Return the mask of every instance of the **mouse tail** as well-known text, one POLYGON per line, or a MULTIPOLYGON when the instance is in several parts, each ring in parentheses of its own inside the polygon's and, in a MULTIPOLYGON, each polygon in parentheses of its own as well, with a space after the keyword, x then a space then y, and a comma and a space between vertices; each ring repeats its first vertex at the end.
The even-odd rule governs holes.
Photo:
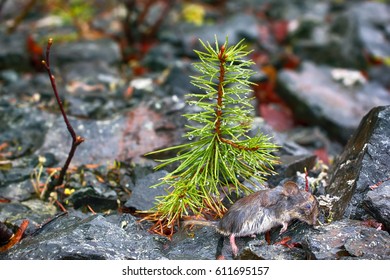
POLYGON ((199 220, 186 220, 182 222, 182 226, 184 227, 193 226, 201 226, 212 227, 217 228, 218 226, 219 221, 200 220, 199 220))

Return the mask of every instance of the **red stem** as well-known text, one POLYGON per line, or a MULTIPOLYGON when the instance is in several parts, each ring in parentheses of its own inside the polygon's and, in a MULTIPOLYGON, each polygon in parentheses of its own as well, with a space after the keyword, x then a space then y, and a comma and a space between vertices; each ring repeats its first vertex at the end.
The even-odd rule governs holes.
POLYGON ((305 174, 305 191, 308 192, 309 192, 309 188, 308 177, 308 172, 306 168, 306 166, 304 170, 305 174))
POLYGON ((261 147, 248 147, 234 143, 234 142, 223 137, 221 131, 221 120, 222 116, 223 98, 224 93, 223 92, 223 83, 225 79, 225 65, 227 56, 226 53, 225 45, 222 45, 219 52, 218 57, 220 63, 219 66, 219 73, 220 71, 217 95, 216 121, 215 128, 216 133, 218 136, 219 141, 223 142, 241 150, 254 151, 258 150, 261 147))
POLYGON ((80 145, 85 139, 79 136, 77 136, 71 124, 68 119, 57 90, 55 78, 51 71, 50 66, 50 49, 54 40, 49 39, 46 50, 46 58, 42 62, 49 76, 50 80, 56 100, 60 109, 62 115, 67 128, 72 138, 72 145, 65 163, 60 172, 60 174, 57 180, 53 180, 42 193, 41 197, 47 198, 52 190, 53 191, 56 186, 62 185, 66 172, 68 168, 76 150, 78 145, 80 145))
POLYGON ((220 62, 219 69, 220 74, 219 77, 218 92, 216 114, 216 123, 215 127, 217 135, 218 134, 220 141, 222 137, 220 129, 221 125, 222 108, 223 104, 223 84, 225 77, 225 64, 226 60, 225 47, 226 46, 222 45, 219 52, 218 57, 220 62))

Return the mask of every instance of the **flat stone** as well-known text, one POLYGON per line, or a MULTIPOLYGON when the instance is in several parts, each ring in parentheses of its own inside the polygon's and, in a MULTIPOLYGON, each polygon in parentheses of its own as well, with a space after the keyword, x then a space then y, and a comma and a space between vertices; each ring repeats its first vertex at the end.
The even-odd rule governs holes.
POLYGON ((204 228, 199 228, 192 232, 184 230, 181 232, 175 234, 171 242, 167 243, 168 248, 164 252, 169 259, 174 260, 215 260, 217 256, 218 248, 218 241, 220 237, 213 228, 203 227, 204 228))
POLYGON ((368 85, 363 85, 355 87, 348 87, 335 81, 332 77, 330 68, 324 66, 320 67, 308 62, 304 62, 300 71, 286 70, 282 70, 278 76, 278 93, 293 109, 296 118, 312 125, 319 125, 330 134, 343 142, 347 142, 363 117, 371 108, 385 104, 390 104, 390 96, 388 95, 381 98, 370 98, 365 88, 368 85), (359 100, 364 96, 366 97, 364 103, 359 100))
MULTIPOLYGON (((304 241, 310 234, 308 233, 315 231, 312 227, 304 223, 298 221, 292 221, 289 225, 286 232, 280 234, 281 227, 277 226, 270 230, 270 240, 271 244, 268 244, 265 239, 265 234, 259 234, 254 237, 236 237, 236 244, 239 249, 239 251, 237 259, 274 260, 291 260, 298 259, 303 260, 312 258, 312 254, 310 250, 302 245, 305 241, 304 241), (291 239, 286 243, 289 244, 296 243, 298 246, 290 248, 277 244, 275 244, 287 237, 291 239)), ((225 259, 233 259, 230 242, 228 237, 225 236, 221 252, 225 259)))
POLYGON ((357 26, 357 35, 362 46, 365 51, 374 57, 379 58, 387 58, 390 54, 389 40, 383 27, 390 25, 390 8, 386 3, 372 2, 362 2, 362 3, 352 6, 348 12, 351 13, 353 19, 357 26))
POLYGON ((116 64, 120 62, 121 56, 119 47, 115 41, 108 39, 99 39, 101 40, 84 41, 68 42, 66 43, 56 44, 52 51, 53 53, 53 59, 57 60, 59 64, 64 64, 72 62, 89 61, 103 61, 108 64, 116 64))
POLYGON ((94 185, 88 185, 76 191, 66 198, 66 202, 70 202, 75 209, 78 209, 82 207, 87 208, 85 207, 90 206, 94 211, 99 212, 103 212, 109 210, 116 210, 118 207, 117 197, 116 192, 107 186, 99 185, 98 186, 94 185))
POLYGON ((382 183, 378 183, 378 187, 374 189, 367 192, 364 199, 364 203, 368 212, 378 221, 384 224, 386 229, 390 229, 390 180, 382 183))
POLYGON ((29 224, 26 230, 26 233, 30 233, 34 231, 37 227, 48 219, 54 216, 57 210, 55 206, 51 203, 45 202, 41 200, 37 199, 31 199, 25 201, 21 203, 20 202, 0 203, 0 221, 6 221, 13 224, 18 226, 25 220, 29 220, 29 224))
POLYGON ((194 57, 196 55, 193 50, 200 50, 203 48, 198 39, 201 39, 204 43, 208 42, 213 46, 215 43, 215 36, 217 33, 219 43, 222 44, 225 40, 227 35, 229 39, 229 45, 237 44, 241 39, 245 38, 251 41, 256 41, 258 38, 257 19, 252 15, 241 13, 228 18, 224 22, 213 25, 204 25, 199 27, 180 25, 177 33, 182 35, 181 36, 185 55, 194 57))
POLYGON ((105 61, 101 61, 97 59, 93 61, 85 61, 69 62, 62 68, 61 75, 67 83, 67 88, 77 95, 77 89, 80 89, 80 95, 84 92, 98 91, 102 92, 103 91, 108 93, 106 94, 110 94, 110 87, 117 87, 121 83, 125 83, 120 78, 120 73, 118 69, 112 65, 107 64, 105 61))
POLYGON ((247 246, 241 254, 240 259, 246 259, 251 260, 255 259, 262 260, 302 260, 307 259, 307 255, 304 249, 300 248, 290 248, 280 245, 268 245, 265 240, 253 240, 248 242, 247 246))
POLYGON ((367 227, 361 225, 362 222, 348 219, 344 219, 318 228, 317 231, 312 231, 307 237, 307 246, 318 260, 351 259, 379 260, 390 259, 390 235, 385 231, 367 227))
POLYGON ((138 210, 145 211, 151 209, 155 205, 157 196, 161 196, 166 195, 167 191, 168 185, 164 184, 160 186, 151 188, 152 186, 161 182, 160 180, 165 176, 168 172, 164 170, 161 170, 156 172, 151 173, 142 178, 136 180, 131 196, 124 205, 124 207, 129 208, 133 210, 138 210))
POLYGON ((21 71, 31 70, 30 58, 25 46, 22 42, 26 42, 27 38, 27 34, 23 33, 6 34, 2 31, 0 31, 0 46, 1 44, 0 53, 0 70, 5 69, 13 69, 21 71))
MULTIPOLYGON (((68 117, 76 133, 85 138, 85 142, 79 145, 73 158, 71 164, 75 165, 90 164, 105 164, 114 160, 123 160, 141 157, 146 153, 170 145, 172 142, 173 129, 163 120, 161 115, 150 109, 142 105, 122 115, 106 120, 87 120, 68 117)), ((43 146, 36 153, 37 155, 49 152, 55 154, 61 165, 65 162, 71 145, 71 138, 67 130, 63 121, 62 116, 58 116, 56 120, 51 125, 46 135, 43 146)))
POLYGON ((0 196, 12 199, 14 201, 22 201, 31 198, 31 197, 35 192, 30 180, 26 180, 26 181, 10 183, 3 187, 0 187, 0 196))
POLYGON ((38 234, 24 238, 21 242, 17 244, 8 251, 0 255, 0 259, 15 260, 27 259, 44 260, 76 259, 83 260, 127 260, 132 259, 136 260, 157 259, 166 259, 160 252, 161 248, 161 243, 145 230, 141 230, 137 225, 134 217, 126 215, 112 219, 104 217, 100 215, 95 215, 84 218, 73 216, 67 216, 61 217, 44 227, 38 234))
MULTIPOLYGON (((367 59, 367 55, 379 59, 386 59, 390 53, 389 40, 386 32, 386 28, 389 24, 389 6, 385 3, 363 1, 359 3, 346 3, 341 4, 342 8, 337 12, 333 12, 328 8, 326 15, 319 19, 312 20, 313 17, 307 17, 299 15, 295 20, 299 23, 298 28, 293 35, 294 41, 293 48, 295 54, 304 59, 308 59, 320 63, 341 67, 364 69, 372 66, 367 59)), ((309 9, 310 14, 313 14, 313 10, 309 9)))
POLYGON ((32 154, 34 152, 42 145, 47 127, 45 120, 48 120, 48 114, 42 113, 38 110, 34 108, 21 108, 11 106, 0 108, 0 143, 7 143, 8 145, 3 152, 8 152, 9 154, 8 158, 13 159, 32 154))

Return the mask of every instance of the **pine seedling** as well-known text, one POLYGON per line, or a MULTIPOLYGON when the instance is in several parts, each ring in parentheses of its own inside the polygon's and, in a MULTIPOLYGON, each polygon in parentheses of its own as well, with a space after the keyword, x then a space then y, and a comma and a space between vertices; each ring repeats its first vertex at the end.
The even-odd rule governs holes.
POLYGON ((248 194, 252 191, 241 182, 245 179, 250 182, 263 182, 265 176, 273 173, 273 165, 278 161, 272 153, 278 148, 270 140, 268 136, 259 133, 256 137, 248 137, 247 132, 251 129, 253 107, 251 103, 251 87, 253 83, 248 80, 255 72, 249 68, 254 62, 244 59, 249 53, 242 41, 235 45, 229 47, 227 37, 225 42, 220 48, 216 39, 215 46, 199 41, 205 50, 195 51, 200 60, 193 65, 201 75, 192 77, 192 84, 204 91, 204 94, 187 94, 189 106, 199 106, 199 112, 184 114, 188 121, 187 131, 184 137, 188 138, 189 142, 150 153, 151 154, 174 150, 178 150, 177 155, 170 159, 158 160, 162 163, 157 168, 162 168, 173 163, 179 162, 179 166, 173 171, 163 177, 158 185, 169 184, 169 193, 157 198, 157 203, 144 219, 155 221, 151 231, 171 237, 175 225, 179 225, 180 218, 186 215, 192 215, 203 216, 210 213, 217 218, 221 217, 226 210, 221 202, 222 192, 228 198, 232 191, 248 194))

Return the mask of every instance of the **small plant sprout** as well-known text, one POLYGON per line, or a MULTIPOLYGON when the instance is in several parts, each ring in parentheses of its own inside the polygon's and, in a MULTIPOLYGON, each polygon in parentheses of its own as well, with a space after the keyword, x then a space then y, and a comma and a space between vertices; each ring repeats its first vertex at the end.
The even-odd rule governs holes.
POLYGON ((216 38, 215 47, 208 43, 200 42, 205 50, 195 51, 200 60, 193 65, 201 75, 192 77, 192 84, 204 91, 204 94, 187 94, 189 106, 197 106, 201 109, 194 113, 190 113, 183 115, 188 119, 187 131, 184 137, 188 139, 187 143, 152 152, 151 154, 175 150, 179 151, 173 158, 160 160, 161 164, 156 168, 161 168, 179 161, 179 166, 164 177, 158 185, 166 184, 170 186, 167 195, 159 197, 157 203, 144 219, 155 221, 151 231, 168 236, 173 234, 174 226, 179 224, 182 217, 188 215, 204 216, 205 214, 220 218, 226 210, 220 200, 225 196, 229 197, 232 191, 248 194, 252 191, 243 184, 243 179, 252 182, 263 182, 265 176, 273 173, 273 166, 278 160, 272 153, 276 151, 277 146, 270 142, 270 138, 260 133, 255 137, 251 138, 247 134, 251 127, 253 110, 251 92, 252 83, 248 80, 255 72, 249 68, 254 62, 244 59, 249 53, 242 41, 229 47, 227 37, 225 43, 220 47, 216 38))
POLYGON ((62 102, 58 93, 54 75, 52 74, 50 66, 50 50, 53 43, 53 39, 51 37, 48 41, 46 49, 46 55, 45 60, 42 60, 42 64, 46 70, 49 77, 54 94, 55 97, 63 118, 68 131, 72 138, 72 142, 71 147, 66 160, 62 168, 58 177, 50 181, 50 183, 46 184, 44 189, 42 190, 40 198, 47 199, 56 186, 62 185, 67 171, 76 150, 79 145, 86 140, 82 137, 77 135, 71 124, 68 119, 67 115, 62 104, 62 102))
POLYGON ((45 183, 42 183, 41 180, 43 173, 44 169, 44 165, 46 161, 46 157, 40 156, 38 158, 38 163, 36 167, 34 168, 33 172, 30 176, 30 179, 35 191, 37 195, 41 194, 43 189, 47 189, 48 185, 53 178, 53 176, 55 176, 57 172, 58 171, 54 169, 49 175, 46 179, 45 183))

